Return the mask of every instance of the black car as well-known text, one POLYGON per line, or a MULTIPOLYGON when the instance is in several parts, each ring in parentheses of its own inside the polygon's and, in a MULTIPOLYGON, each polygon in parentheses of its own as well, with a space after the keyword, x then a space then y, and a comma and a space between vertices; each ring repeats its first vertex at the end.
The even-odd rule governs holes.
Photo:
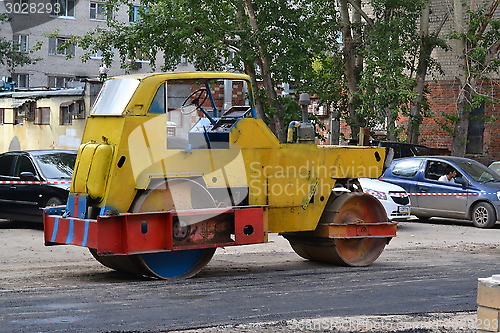
POLYGON ((8 152, 0 155, 0 218, 16 220, 42 222, 42 207, 65 204, 67 199, 77 152, 69 150, 34 150, 27 151, 8 152))
MULTIPOLYGON (((405 157, 422 156, 433 155, 433 154, 430 148, 423 145, 413 144, 402 142, 390 141, 386 141, 370 140, 369 144, 370 146, 387 147, 391 147, 394 151, 394 159, 399 158, 405 157)), ((357 140, 353 139, 348 141, 348 145, 357 145, 357 140)))

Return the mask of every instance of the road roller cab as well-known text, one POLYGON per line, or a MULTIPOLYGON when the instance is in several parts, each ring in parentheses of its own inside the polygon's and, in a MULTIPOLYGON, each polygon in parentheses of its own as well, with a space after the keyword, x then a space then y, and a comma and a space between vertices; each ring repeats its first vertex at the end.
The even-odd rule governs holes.
POLYGON ((357 177, 377 178, 382 174, 386 153, 384 148, 368 147, 317 146, 310 139, 286 144, 280 143, 262 120, 256 119, 251 80, 244 74, 209 72, 185 72, 127 76, 110 79, 105 83, 87 120, 75 168, 67 207, 47 208, 44 213, 46 245, 70 244, 88 247, 98 261, 113 269, 162 278, 188 277, 194 275, 208 263, 217 247, 267 242, 268 232, 280 233, 288 239, 296 252, 307 259, 339 263, 346 265, 368 265, 378 257, 389 239, 395 235, 396 226, 388 221, 382 206, 373 197, 361 193, 357 177))

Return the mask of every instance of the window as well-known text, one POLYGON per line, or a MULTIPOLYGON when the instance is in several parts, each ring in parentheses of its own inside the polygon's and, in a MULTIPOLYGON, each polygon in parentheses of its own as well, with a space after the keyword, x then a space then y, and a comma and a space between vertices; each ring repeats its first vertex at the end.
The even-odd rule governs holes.
POLYGON ((24 34, 20 34, 18 35, 14 35, 13 40, 14 44, 17 45, 18 48, 17 48, 19 52, 29 53, 29 35, 24 34))
POLYGON ((392 171, 392 174, 398 176, 407 177, 411 177, 415 176, 419 169, 421 163, 421 159, 413 159, 409 160, 403 160, 396 163, 392 171))
POLYGON ((60 37, 56 37, 54 38, 49 38, 49 55, 59 55, 66 56, 72 54, 74 54, 75 50, 75 45, 71 44, 64 46, 64 45, 68 40, 68 38, 60 37))
POLYGON ((50 108, 48 107, 38 107, 34 109, 34 118, 33 120, 35 125, 50 125, 50 108))
POLYGON ((13 81, 16 83, 16 87, 19 88, 29 88, 29 75, 27 74, 12 74, 13 81))
POLYGON ((23 124, 24 117, 25 113, 17 107, 13 107, 15 108, 4 108, 0 109, 1 110, 3 110, 2 115, 2 120, 3 118, 2 124, 10 124, 14 125, 19 124, 23 124))
POLYGON ((22 125, 24 121, 24 119, 25 113, 18 108, 14 108, 14 123, 15 125, 19 124, 22 125))
POLYGON ((135 23, 138 21, 140 13, 139 12, 139 6, 131 6, 129 10, 129 23, 135 23))
POLYGON ((73 102, 70 106, 70 111, 73 116, 74 119, 85 119, 85 106, 82 100, 78 101, 73 101, 73 102))
POLYGON ((0 124, 4 124, 4 119, 5 109, 1 108, 0 109, 0 124))
POLYGON ((61 17, 74 17, 75 15, 75 0, 51 0, 52 8, 52 15, 53 15, 61 17))
POLYGON ((162 84, 158 90, 152 102, 148 111, 148 113, 165 113, 166 107, 165 88, 165 84, 162 84))
POLYGON ((110 12, 109 10, 109 14, 104 3, 91 2, 90 5, 90 19, 99 20, 106 20, 107 18, 111 18, 112 14, 111 10, 110 12))
POLYGON ((1 157, 0 158, 0 176, 4 176, 11 177, 13 174, 13 164, 15 159, 15 155, 5 155, 1 157))
POLYGON ((468 129, 466 149, 466 154, 480 154, 483 152, 484 132, 484 120, 485 106, 483 103, 481 106, 470 111, 469 119, 470 118, 468 129))
POLYGON ((102 59, 103 55, 103 52, 100 50, 99 49, 96 53, 90 56, 91 59, 102 59))
POLYGON ((72 122, 70 118, 75 119, 85 119, 85 109, 84 105, 83 100, 79 99, 78 100, 74 100, 66 102, 60 103, 61 113, 61 124, 63 125, 67 124, 71 124, 72 122))
POLYGON ((34 175, 36 175, 36 172, 32 162, 31 161, 28 157, 24 156, 19 156, 15 167, 14 176, 16 177, 20 177, 21 173, 24 172, 30 172, 34 175))
POLYGON ((61 103, 60 112, 60 125, 71 125, 72 123, 72 115, 70 105, 62 104, 61 103))
POLYGON ((139 80, 133 79, 113 79, 104 83, 102 88, 92 109, 92 115, 121 115, 132 97, 139 84, 139 80))
POLYGON ((48 79, 48 87, 51 88, 65 88, 72 78, 67 77, 53 76, 49 76, 48 79))

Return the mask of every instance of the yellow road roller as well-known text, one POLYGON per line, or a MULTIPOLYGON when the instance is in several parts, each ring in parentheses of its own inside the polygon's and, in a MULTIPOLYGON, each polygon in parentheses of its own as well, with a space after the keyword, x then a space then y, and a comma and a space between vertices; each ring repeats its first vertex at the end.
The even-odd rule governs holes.
POLYGON ((115 77, 105 81, 87 120, 76 162, 67 206, 49 207, 44 210, 44 236, 46 245, 74 245, 86 247, 100 263, 115 270, 165 279, 191 277, 201 270, 211 259, 217 247, 265 243, 269 233, 279 233, 287 239, 297 254, 310 260, 353 266, 366 266, 376 260, 390 239, 396 235, 396 224, 389 222, 382 206, 374 197, 363 193, 357 177, 375 178, 380 176, 388 160, 385 148, 349 146, 319 146, 314 143, 314 129, 305 116, 302 121, 291 124, 290 143, 280 143, 262 120, 257 120, 251 80, 246 74, 216 72, 173 72, 115 77))

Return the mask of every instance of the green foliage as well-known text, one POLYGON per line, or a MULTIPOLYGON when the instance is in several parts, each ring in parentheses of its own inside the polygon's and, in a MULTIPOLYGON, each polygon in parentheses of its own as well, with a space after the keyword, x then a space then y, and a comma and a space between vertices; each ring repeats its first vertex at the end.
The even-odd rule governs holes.
MULTIPOLYGON (((378 123, 384 123, 387 116, 394 120, 398 119, 399 113, 408 114, 410 103, 417 97, 414 88, 416 83, 415 78, 411 76, 417 54, 419 53, 420 43, 419 29, 417 24, 425 1, 407 1, 374 0, 372 3, 376 20, 374 26, 367 34, 364 48, 362 53, 365 60, 364 69, 359 86, 360 90, 359 97, 361 101, 361 105, 358 111, 366 121, 368 126, 372 127, 378 123)), ((396 136, 400 135, 401 128, 395 128, 392 133, 396 136)))
MULTIPOLYGON (((483 84, 488 83, 492 74, 500 74, 500 60, 498 59, 500 44, 500 22, 495 15, 490 16, 486 14, 492 2, 487 0, 475 8, 470 8, 472 7, 464 0, 462 3, 468 18, 464 24, 465 28, 463 31, 457 30, 451 32, 448 38, 465 42, 465 47, 464 54, 465 64, 460 64, 464 69, 465 82, 461 82, 464 86, 473 90, 467 94, 463 107, 467 117, 471 120, 496 121, 499 117, 487 116, 473 117, 469 115, 471 111, 482 106, 494 105, 498 104, 498 100, 492 98, 493 94, 483 91, 483 84)), ((441 125, 444 129, 454 136, 454 131, 450 132, 448 127, 441 125)))
POLYGON ((440 119, 435 119, 435 122, 451 136, 455 136, 455 125, 458 121, 460 119, 457 115, 453 114, 447 114, 443 112, 442 113, 442 118, 440 119))
MULTIPOLYGON (((106 29, 98 28, 81 37, 73 36, 72 41, 85 50, 83 62, 98 51, 102 51, 104 63, 111 64, 115 53, 119 55, 122 68, 132 70, 136 59, 141 58, 149 61, 154 68, 157 63, 163 63, 159 70, 174 70, 182 56, 198 70, 232 70, 242 72, 249 72, 248 66, 259 75, 263 57, 268 58, 272 79, 277 84, 284 82, 314 88, 304 83, 312 76, 314 60, 323 52, 328 52, 336 43, 338 25, 334 0, 297 0, 293 2, 286 0, 252 0, 258 26, 258 31, 252 28, 243 0, 166 0, 154 1, 146 0, 141 3, 139 14, 140 19, 131 24, 108 19, 106 29)), ((295 114, 290 101, 279 98, 273 101, 262 91, 257 91, 257 97, 264 103, 268 120, 276 113, 285 125, 295 114)), ((132 8, 132 3, 127 0, 107 0, 106 5, 115 12, 121 7, 132 8)), ((312 94, 317 91, 307 91, 312 94)))
POLYGON ((466 9, 466 13, 468 16, 468 20, 465 25, 468 28, 463 32, 454 30, 450 35, 451 39, 459 40, 463 39, 467 42, 467 47, 465 52, 465 56, 467 60, 466 76, 470 76, 476 79, 487 79, 493 73, 500 73, 500 62, 495 55, 498 54, 498 43, 500 39, 500 21, 494 17, 487 17, 486 12, 492 1, 485 1, 482 5, 477 8, 471 8, 465 0, 462 3, 466 9), (479 31, 483 24, 487 26, 483 33, 479 31))

